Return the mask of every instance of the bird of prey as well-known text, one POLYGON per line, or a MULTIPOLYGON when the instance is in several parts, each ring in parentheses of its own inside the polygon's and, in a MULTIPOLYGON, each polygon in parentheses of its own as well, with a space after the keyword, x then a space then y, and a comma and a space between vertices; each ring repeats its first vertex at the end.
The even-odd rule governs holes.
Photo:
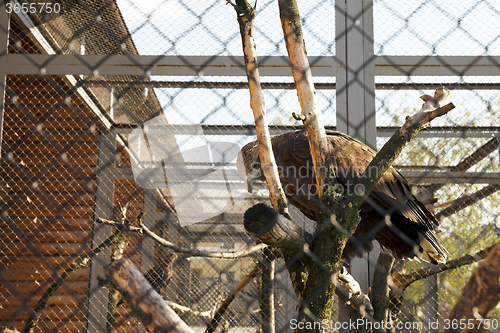
MULTIPOLYGON (((440 244, 435 235, 439 222, 430 210, 414 196, 407 181, 398 171, 391 167, 385 173, 362 205, 359 213, 361 220, 356 231, 347 244, 344 250, 344 258, 359 256, 374 249, 372 242, 374 237, 383 248, 390 250, 398 258, 418 258, 431 263, 445 262, 447 250, 440 244), (387 221, 385 215, 391 216, 387 221)), ((300 210, 304 215, 313 220, 317 220, 319 208, 319 199, 317 194, 313 163, 310 152, 308 139, 304 130, 272 136, 271 140, 281 182, 289 202, 300 210)), ((344 190, 359 191, 355 185, 377 152, 361 142, 345 134, 335 131, 326 131, 330 149, 329 156, 335 170, 337 181, 344 186, 344 190)), ((257 142, 255 141, 244 146, 238 159, 238 170, 247 177, 247 184, 252 185, 255 180, 265 180, 260 164, 257 142)), ((371 170, 366 170, 369 177, 371 170)))

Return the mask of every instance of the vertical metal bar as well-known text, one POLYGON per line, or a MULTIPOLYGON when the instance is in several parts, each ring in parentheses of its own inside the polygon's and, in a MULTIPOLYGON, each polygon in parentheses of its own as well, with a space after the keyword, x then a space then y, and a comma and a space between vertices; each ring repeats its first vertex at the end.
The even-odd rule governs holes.
MULTIPOLYGON (((438 319, 438 282, 437 275, 433 275, 425 278, 425 297, 424 295, 425 302, 424 309, 425 313, 424 314, 428 321, 428 323, 424 323, 424 327, 428 328, 426 332, 431 333, 438 333, 439 329, 431 327, 435 327, 429 323, 435 323, 438 319)), ((426 264, 425 267, 430 267, 432 264, 426 264)))
POLYGON ((276 258, 275 277, 275 291, 276 307, 275 326, 276 333, 286 333, 290 331, 290 321, 296 317, 297 297, 293 289, 289 274, 287 274, 285 261, 281 258, 276 258))
POLYGON ((375 70, 374 41, 373 18, 374 20, 373 7, 373 0, 362 0, 362 8, 363 12, 362 17, 363 41, 363 70, 364 112, 365 143, 373 148, 376 148, 376 125, 375 102, 375 70))
POLYGON ((347 80, 347 84, 346 88, 347 92, 347 134, 363 142, 366 142, 365 130, 364 97, 364 55, 362 27, 363 29, 362 0, 351 0, 347 2, 346 19, 346 48, 347 70, 346 74, 347 80))
MULTIPOLYGON (((111 219, 113 215, 114 180, 116 143, 116 136, 113 129, 100 134, 99 139, 98 165, 97 174, 97 186, 94 215, 96 220, 98 217, 111 219)), ((90 268, 90 282, 87 332, 94 333, 105 332, 106 326, 108 295, 107 289, 99 287, 97 279, 98 276, 104 276, 104 271, 103 266, 110 262, 110 250, 108 249, 97 256, 92 262, 90 268)), ((92 241, 92 247, 95 247, 112 234, 112 227, 94 222, 93 236, 92 241)))
POLYGON ((335 0, 335 22, 336 28, 335 35, 336 51, 335 58, 339 65, 339 69, 336 75, 336 126, 337 130, 344 133, 348 133, 347 125, 348 121, 347 110, 347 57, 346 44, 347 40, 346 35, 346 9, 347 5, 346 0, 335 0))
MULTIPOLYGON (((336 60, 341 66, 336 78, 337 129, 356 138, 372 147, 376 147, 375 96, 373 30, 373 5, 372 0, 336 0, 336 60)), ((370 269, 370 258, 377 257, 378 253, 370 253, 360 259, 354 258, 351 264, 351 273, 360 284, 361 288, 365 289, 370 287, 374 269, 370 269)), ((339 319, 342 323, 348 321, 355 315, 344 306, 340 304, 339 319)))
POLYGON ((5 0, 0 2, 0 151, 1 151, 3 132, 3 124, 5 105, 6 81, 7 62, 8 48, 9 39, 10 19, 10 14, 6 10, 6 5, 8 1, 5 0))
MULTIPOLYGON (((335 58, 339 65, 339 69, 336 75, 336 126, 337 130, 344 133, 348 133, 348 115, 347 86, 347 35, 346 25, 347 5, 346 0, 336 0, 335 22, 336 28, 335 34, 336 50, 335 58)), ((351 316, 350 309, 339 301, 339 323, 349 322, 351 316)), ((339 333, 344 333, 350 331, 342 328, 339 333)))
POLYGON ((275 333, 275 322, 274 299, 274 288, 275 266, 275 260, 273 252, 267 248, 263 250, 263 261, 264 267, 261 274, 261 298, 260 302, 261 318, 262 322, 261 329, 262 333, 275 333))
MULTIPOLYGON (((157 199, 155 190, 144 190, 144 209, 147 213, 143 219, 144 224, 151 230, 155 230, 156 218, 156 211, 157 199)), ((153 267, 155 260, 155 241, 150 237, 143 237, 141 244, 141 271, 143 274, 153 267)), ((146 329, 144 325, 139 322, 138 327, 138 333, 145 333, 146 329)))

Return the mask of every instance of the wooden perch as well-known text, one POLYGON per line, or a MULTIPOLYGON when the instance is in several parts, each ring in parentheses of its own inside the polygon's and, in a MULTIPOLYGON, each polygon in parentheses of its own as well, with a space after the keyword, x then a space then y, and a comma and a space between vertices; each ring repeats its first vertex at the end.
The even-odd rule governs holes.
MULTIPOLYGON (((262 203, 260 203, 248 208, 244 215, 244 226, 247 232, 256 237, 262 242, 269 245, 275 246, 292 255, 296 254, 303 250, 305 244, 311 246, 312 236, 297 224, 292 221, 285 218, 280 215, 272 208, 262 203)), ((307 258, 302 259, 307 260, 307 258)))
POLYGON ((179 317, 164 301, 160 296, 148 283, 137 268, 133 264, 129 259, 123 259, 113 262, 105 267, 105 271, 106 277, 110 284, 121 293, 141 322, 145 325, 149 332, 189 333, 194 333, 194 331, 182 321, 179 317))
POLYGON ((217 258, 234 259, 248 256, 267 247, 267 244, 259 244, 244 250, 231 252, 214 252, 204 251, 178 246, 171 242, 159 236, 145 226, 140 219, 138 220, 141 227, 136 227, 126 224, 101 218, 97 218, 97 222, 117 227, 123 232, 124 231, 144 233, 151 237, 160 244, 167 247, 176 252, 184 253, 194 257, 204 257, 217 258))
POLYGON ((245 0, 236 0, 236 5, 233 5, 236 11, 241 35, 247 79, 248 80, 250 95, 250 105, 253 112, 256 128, 256 132, 261 166, 269 189, 269 194, 272 205, 281 214, 291 219, 289 214, 287 200, 279 179, 278 170, 272 148, 268 123, 266 117, 266 113, 265 100, 260 81, 255 41, 253 37, 253 23, 255 16, 255 9, 245 0))
POLYGON ((480 263, 473 273, 470 279, 463 289, 461 294, 450 315, 450 322, 461 322, 461 320, 474 323, 470 328, 468 324, 465 329, 458 328, 445 329, 444 333, 457 332, 482 332, 485 328, 484 321, 481 326, 481 320, 491 318, 495 312, 500 301, 500 286, 499 282, 500 272, 500 243, 497 243, 489 253, 485 260, 480 263))
POLYGON ((326 167, 329 147, 321 114, 317 109, 316 96, 311 70, 305 49, 305 43, 302 34, 299 11, 296 0, 278 0, 280 14, 280 18, 286 46, 290 62, 302 114, 308 137, 318 188, 318 196, 322 198, 325 173, 324 165, 326 167))

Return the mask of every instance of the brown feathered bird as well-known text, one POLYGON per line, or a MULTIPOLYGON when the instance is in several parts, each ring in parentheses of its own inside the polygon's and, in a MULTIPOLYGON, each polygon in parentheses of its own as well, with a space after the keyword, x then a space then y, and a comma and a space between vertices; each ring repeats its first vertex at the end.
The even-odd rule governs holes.
MULTIPOLYGON (((447 250, 439 243, 434 231, 439 224, 435 216, 413 194, 407 181, 398 171, 391 167, 387 170, 361 207, 359 215, 361 220, 355 233, 346 246, 343 256, 347 258, 373 250, 373 237, 377 240, 383 248, 391 250, 397 258, 418 258, 431 263, 445 262, 447 250), (384 216, 390 214, 390 221, 386 222, 384 216)), ((281 182, 290 203, 295 206, 308 218, 316 220, 319 209, 313 163, 310 152, 308 139, 305 131, 295 131, 280 135, 276 135, 271 138, 272 145, 277 164, 281 182)), ((336 131, 326 131, 330 147, 330 158, 336 172, 337 181, 352 193, 360 193, 361 189, 354 186, 376 154, 370 147, 347 135, 336 131)), ((247 184, 251 185, 256 180, 265 180, 260 164, 257 142, 255 141, 244 146, 238 159, 238 170, 247 177, 247 184)), ((370 170, 366 171, 370 177, 370 170)))

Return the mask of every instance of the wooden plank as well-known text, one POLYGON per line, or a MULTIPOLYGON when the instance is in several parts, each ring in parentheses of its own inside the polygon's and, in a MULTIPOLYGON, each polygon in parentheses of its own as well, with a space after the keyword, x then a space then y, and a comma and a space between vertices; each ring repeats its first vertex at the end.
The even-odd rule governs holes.
MULTIPOLYGON (((18 145, 11 151, 15 154, 26 152, 31 152, 36 151, 42 154, 47 154, 60 153, 60 149, 49 142, 47 141, 38 143, 32 142, 25 142, 20 145, 18 145)), ((90 152, 97 152, 97 143, 81 142, 76 142, 66 149, 66 153, 71 154, 87 154, 90 152)), ((14 142, 7 142, 5 143, 8 147, 14 142)))
POLYGON ((69 164, 78 168, 81 167, 97 166, 97 154, 73 154, 63 153, 66 155, 62 156, 63 151, 58 153, 50 154, 21 153, 17 154, 13 154, 13 161, 24 166, 36 166, 59 165, 64 166, 69 164))
MULTIPOLYGON (((58 320, 66 318, 71 318, 71 320, 86 320, 86 312, 82 311, 82 307, 78 307, 67 305, 68 306, 56 307, 52 307, 48 308, 42 313, 41 318, 43 320, 58 320)), ((29 319, 30 311, 17 307, 7 307, 3 308, 0 308, 0 320, 4 320, 8 319, 13 320, 24 320, 29 319)), ((115 310, 119 316, 125 316, 130 315, 130 310, 124 307, 120 307, 115 310)), ((80 331, 85 333, 85 330, 80 331)))
MULTIPOLYGON (((59 271, 59 268, 53 268, 49 270, 45 269, 33 268, 18 268, 16 269, 10 269, 2 271, 3 278, 9 281, 14 281, 19 282, 23 281, 28 282, 38 281, 39 283, 48 280, 52 280, 54 276, 54 271, 59 271)), ((68 277, 66 281, 88 281, 89 273, 89 267, 84 267, 76 270, 70 275, 68 277)), ((82 295, 82 298, 86 298, 86 295, 82 295)))
MULTIPOLYGON (((45 129, 44 132, 46 136, 51 140, 49 141, 54 141, 60 144, 65 144, 77 142, 97 142, 97 134, 91 133, 86 131, 82 133, 77 131, 69 132, 63 129, 45 129)), ((48 140, 43 136, 39 133, 30 129, 19 129, 13 130, 14 129, 4 132, 4 141, 9 141, 16 142, 22 139, 23 143, 28 142, 47 142, 48 140)))
POLYGON ((94 179, 97 168, 95 167, 75 167, 53 166, 45 170, 41 174, 41 167, 31 166, 33 167, 28 167, 17 164, 7 166, 3 165, 0 171, 0 178, 16 178, 25 179, 29 177, 36 177, 36 181, 38 182, 42 180, 53 180, 65 178, 70 180, 66 184, 72 187, 73 182, 82 179, 94 179))
POLYGON ((47 117, 59 117, 78 118, 82 118, 82 120, 89 119, 96 117, 93 113, 89 111, 85 108, 80 106, 70 105, 59 105, 56 107, 50 104, 44 103, 34 104, 29 100, 23 102, 19 104, 9 104, 6 109, 6 114, 12 117, 17 116, 30 115, 38 117, 46 116, 47 117))
POLYGON ((29 129, 33 129, 40 125, 45 129, 50 130, 57 129, 55 130, 77 131, 88 130, 92 126, 97 124, 98 120, 97 118, 89 118, 73 117, 56 117, 48 116, 47 120, 41 121, 38 118, 34 119, 30 119, 24 115, 20 117, 11 116, 9 110, 6 111, 5 124, 5 129, 8 130, 29 129))
MULTIPOLYGON (((54 320, 50 319, 42 321, 37 325, 48 328, 42 332, 72 333, 77 333, 86 332, 85 321, 74 321, 69 319, 61 320, 54 320)), ((123 317, 119 317, 118 321, 124 324, 116 329, 116 333, 135 333, 136 329, 137 319, 131 313, 123 317)), ((14 321, 8 324, 13 326, 21 331, 25 323, 18 321, 14 321)), ((82 309, 78 310, 82 312, 82 309)), ((71 314, 69 318, 72 318, 71 314)))
POLYGON ((67 206, 57 207, 45 205, 23 205, 13 204, 8 210, 8 214, 10 218, 35 218, 43 217, 47 218, 59 216, 64 217, 71 218, 75 218, 92 217, 94 212, 92 207, 84 206, 67 206))
POLYGON ((81 231, 77 230, 73 231, 60 231, 56 232, 50 231, 34 230, 30 232, 20 233, 17 231, 9 231, 1 230, 0 235, 3 241, 16 242, 20 242, 45 243, 87 243, 91 241, 91 233, 88 231, 81 231))
MULTIPOLYGON (((49 192, 42 193, 38 192, 18 193, 11 192, 11 198, 20 195, 21 197, 15 201, 16 204, 25 205, 54 205, 58 206, 65 205, 72 206, 76 205, 83 206, 94 206, 94 194, 89 192, 90 193, 84 193, 64 191, 65 192, 57 192, 53 193, 49 192)), ((5 204, 12 205, 12 201, 8 201, 6 200, 5 204)))
POLYGON ((42 256, 62 256, 81 255, 87 252, 89 248, 83 244, 75 243, 42 243, 28 244, 20 242, 5 242, 0 244, 0 249, 4 256, 14 256, 18 257, 35 255, 42 256))
MULTIPOLYGON (((108 130, 99 136, 99 147, 98 164, 96 202, 94 212, 95 219, 100 217, 109 219, 113 217, 114 169, 115 160, 116 136, 114 132, 108 130)), ((90 278, 90 286, 87 329, 88 333, 95 333, 104 332, 106 328, 108 293, 107 288, 100 288, 97 279, 98 276, 104 276, 104 271, 103 266, 110 262, 110 250, 108 249, 97 256, 91 263, 90 278)), ((95 223, 92 244, 92 248, 96 247, 111 235, 112 227, 103 224, 95 223)))
MULTIPOLYGON (((37 187, 40 192, 52 192, 67 193, 72 196, 73 196, 80 191, 92 191, 96 189, 96 182, 93 180, 87 180, 71 178, 67 178, 57 177, 61 174, 56 174, 51 178, 45 175, 37 180, 37 187)), ((25 177, 23 173, 24 178, 15 177, 15 175, 7 173, 2 179, 7 189, 12 196, 16 194, 16 192, 23 192, 32 186, 33 182, 25 177)), ((8 169, 1 168, 0 171, 6 173, 8 169)), ((92 173, 94 173, 95 169, 91 167, 92 173)))
MULTIPOLYGON (((92 218, 64 218, 60 217, 52 219, 44 218, 37 217, 36 219, 30 218, 16 218, 11 220, 15 223, 16 227, 21 230, 29 230, 33 229, 34 225, 43 226, 44 230, 48 230, 55 231, 72 229, 79 230, 92 230, 92 218)), ((0 229, 5 230, 11 227, 9 223, 4 219, 0 219, 0 229)))

